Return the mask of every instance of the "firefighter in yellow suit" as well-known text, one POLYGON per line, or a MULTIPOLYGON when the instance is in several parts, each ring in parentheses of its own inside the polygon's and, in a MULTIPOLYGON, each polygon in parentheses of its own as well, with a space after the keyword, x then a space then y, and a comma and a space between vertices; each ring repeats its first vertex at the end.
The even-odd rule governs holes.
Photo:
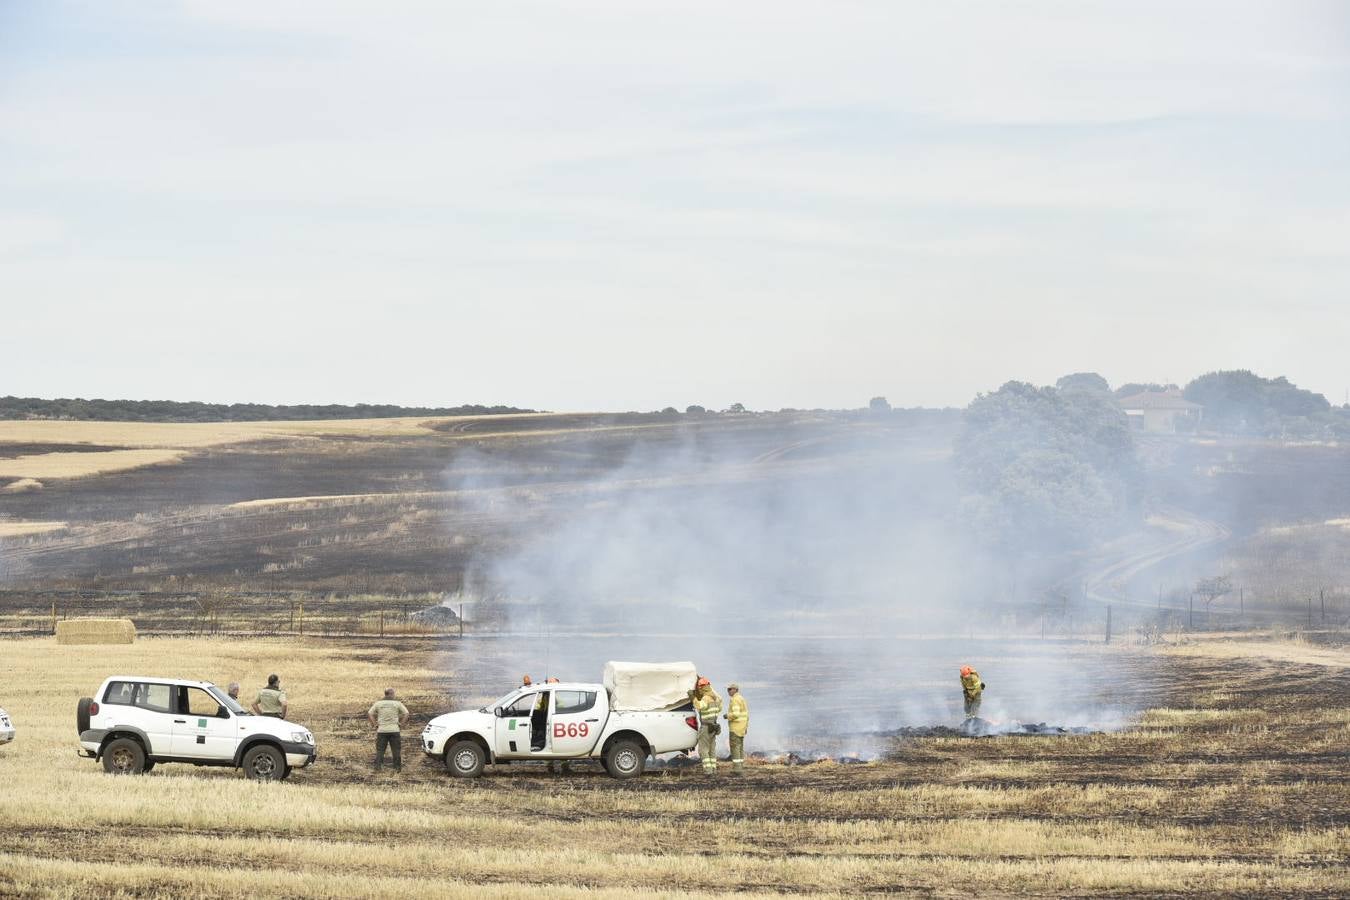
POLYGON ((985 686, 978 672, 968 665, 961 667, 960 678, 963 693, 965 714, 967 719, 977 716, 980 708, 982 692, 985 686))
POLYGON ((691 700, 699 716, 700 724, 698 738, 698 746, 702 767, 705 774, 714 774, 717 768, 716 759, 716 739, 721 730, 717 719, 722 710, 722 700, 712 688, 708 678, 698 677, 694 691, 691 694, 691 700))
POLYGON ((748 728, 749 714, 748 705, 737 684, 733 683, 727 686, 728 696, 728 710, 724 715, 728 722, 730 751, 733 773, 742 773, 744 764, 744 741, 748 728))

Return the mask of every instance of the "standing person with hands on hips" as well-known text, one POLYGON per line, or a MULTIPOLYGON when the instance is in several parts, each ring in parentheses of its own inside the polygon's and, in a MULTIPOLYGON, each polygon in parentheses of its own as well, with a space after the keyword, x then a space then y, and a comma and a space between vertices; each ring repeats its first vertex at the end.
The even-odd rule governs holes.
POLYGON ((401 728, 406 722, 409 716, 409 712, 405 705, 396 698, 394 688, 385 688, 383 699, 375 702, 369 709, 367 715, 370 722, 376 729, 376 747, 374 763, 374 770, 378 772, 382 770, 386 748, 391 748, 394 772, 401 772, 401 728))

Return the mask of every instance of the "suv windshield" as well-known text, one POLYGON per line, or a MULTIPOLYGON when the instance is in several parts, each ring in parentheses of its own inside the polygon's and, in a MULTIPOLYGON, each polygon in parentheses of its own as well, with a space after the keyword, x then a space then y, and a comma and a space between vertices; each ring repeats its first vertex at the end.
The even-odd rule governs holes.
POLYGON ((206 689, 217 701, 233 713, 237 715, 252 715, 240 703, 232 698, 224 691, 214 685, 209 685, 206 689))

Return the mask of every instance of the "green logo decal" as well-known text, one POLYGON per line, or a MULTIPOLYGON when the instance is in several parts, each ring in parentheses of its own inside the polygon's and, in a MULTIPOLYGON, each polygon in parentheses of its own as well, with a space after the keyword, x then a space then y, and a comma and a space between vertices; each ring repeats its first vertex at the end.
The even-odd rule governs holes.
POLYGON ((509 722, 508 730, 515 730, 516 726, 516 720, 512 718, 509 722))
POLYGON ((204 718, 200 718, 198 721, 198 728, 207 728, 207 720, 204 718))

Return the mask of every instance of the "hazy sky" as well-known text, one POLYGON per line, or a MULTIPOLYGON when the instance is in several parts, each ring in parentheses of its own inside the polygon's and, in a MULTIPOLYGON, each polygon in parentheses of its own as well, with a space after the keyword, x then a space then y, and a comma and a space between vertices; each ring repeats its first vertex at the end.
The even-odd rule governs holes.
POLYGON ((1185 380, 1212 368, 1249 367, 1343 399, 1350 375, 1350 3, 1273 3, 651 2, 49 2, 0 2, 0 394, 283 402, 504 403, 554 409, 648 409, 671 405, 858 406, 880 393, 897 405, 959 405, 1012 377, 1046 384, 1065 372, 1094 368, 1111 380, 1185 380))

